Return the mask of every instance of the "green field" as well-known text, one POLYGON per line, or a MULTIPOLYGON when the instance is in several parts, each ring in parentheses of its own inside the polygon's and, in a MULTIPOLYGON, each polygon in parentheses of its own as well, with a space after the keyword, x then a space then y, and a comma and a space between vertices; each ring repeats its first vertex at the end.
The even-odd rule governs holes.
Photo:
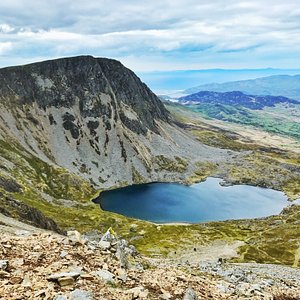
POLYGON ((271 133, 292 137, 300 141, 300 122, 296 119, 300 112, 300 108, 294 107, 293 111, 287 109, 281 106, 276 107, 271 110, 252 110, 241 107, 235 106, 216 104, 209 104, 205 103, 200 105, 184 105, 193 111, 198 113, 205 118, 216 119, 255 127, 271 133))

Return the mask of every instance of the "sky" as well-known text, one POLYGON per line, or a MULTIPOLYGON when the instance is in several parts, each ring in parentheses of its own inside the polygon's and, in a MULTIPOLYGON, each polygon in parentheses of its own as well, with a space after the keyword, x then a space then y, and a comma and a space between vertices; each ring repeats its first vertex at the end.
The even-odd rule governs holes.
POLYGON ((136 72, 142 72, 222 68, 226 69, 267 68, 300 69, 300 5, 299 0, 160 0, 143 1, 137 0, 91 0, 87 1, 65 0, 5 0, 0 0, 0 67, 21 64, 55 58, 87 54, 99 57, 108 57, 117 59, 136 72))

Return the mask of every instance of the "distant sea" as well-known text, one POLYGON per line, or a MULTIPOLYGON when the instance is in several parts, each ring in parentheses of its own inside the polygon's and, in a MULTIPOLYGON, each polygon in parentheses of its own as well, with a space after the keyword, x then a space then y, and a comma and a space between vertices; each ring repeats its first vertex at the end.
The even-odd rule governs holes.
POLYGON ((137 72, 138 76, 158 95, 170 94, 196 86, 211 83, 221 83, 231 81, 252 79, 274 75, 295 75, 300 74, 300 69, 277 69, 267 68, 265 69, 218 69, 196 70, 161 71, 151 72, 137 72))

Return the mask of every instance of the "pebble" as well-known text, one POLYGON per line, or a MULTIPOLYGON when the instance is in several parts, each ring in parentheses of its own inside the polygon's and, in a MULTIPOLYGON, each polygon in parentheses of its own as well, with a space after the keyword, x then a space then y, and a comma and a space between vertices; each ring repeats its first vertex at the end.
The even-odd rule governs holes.
POLYGON ((32 285, 30 279, 28 275, 25 275, 23 280, 21 284, 23 287, 31 287, 32 285))

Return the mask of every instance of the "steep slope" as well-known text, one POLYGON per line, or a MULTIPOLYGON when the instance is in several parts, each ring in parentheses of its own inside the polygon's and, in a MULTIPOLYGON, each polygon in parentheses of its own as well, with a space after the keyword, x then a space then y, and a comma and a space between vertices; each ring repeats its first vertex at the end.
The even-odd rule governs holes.
POLYGON ((168 112, 160 101, 136 75, 117 61, 103 58, 94 58, 90 56, 81 56, 37 63, 24 66, 0 69, 0 104, 1 108, 0 125, 0 136, 2 140, 14 142, 31 154, 47 163, 60 166, 90 181, 90 183, 101 188, 130 183, 140 180, 169 180, 179 178, 176 165, 184 171, 188 171, 188 160, 214 159, 218 156, 222 158, 222 152, 204 146, 189 137, 173 124, 168 112), (167 159, 174 168, 160 168, 161 159, 167 159))
POLYGON ((265 107, 273 107, 277 104, 285 103, 286 104, 293 104, 297 105, 300 104, 298 101, 294 100, 281 96, 273 96, 267 95, 263 96, 247 95, 243 93, 238 91, 226 92, 223 93, 219 92, 201 91, 196 93, 186 96, 179 98, 179 102, 185 104, 196 104, 200 103, 221 104, 239 106, 251 109, 261 109, 265 107))
POLYGON ((233 81, 222 83, 215 83, 202 85, 191 88, 184 91, 184 94, 190 94, 202 91, 229 92, 232 91, 239 91, 243 92, 247 94, 262 95, 285 96, 294 99, 300 100, 300 75, 288 76, 290 75, 276 75, 249 80, 233 81))

